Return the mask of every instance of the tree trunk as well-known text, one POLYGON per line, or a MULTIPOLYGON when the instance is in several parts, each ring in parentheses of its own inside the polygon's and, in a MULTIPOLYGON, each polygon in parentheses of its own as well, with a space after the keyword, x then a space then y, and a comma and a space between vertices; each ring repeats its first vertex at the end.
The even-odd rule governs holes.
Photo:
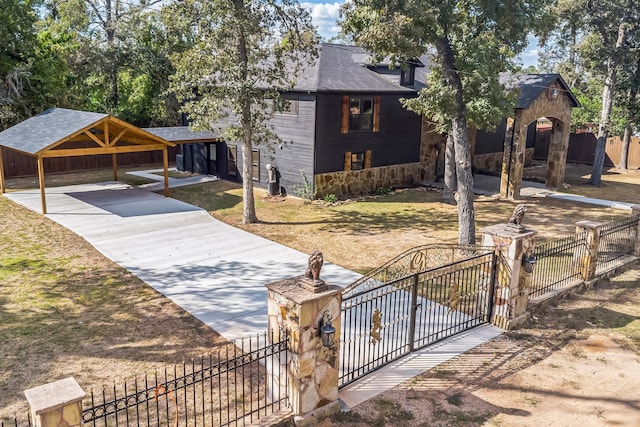
POLYGON ((600 186, 602 182, 601 178, 604 163, 606 147, 606 140, 608 136, 610 115, 612 110, 613 96, 617 73, 618 66, 622 55, 621 51, 625 42, 626 34, 626 19, 623 15, 618 28, 618 35, 614 51, 607 61, 607 71, 602 94, 602 109, 592 171, 591 177, 589 182, 593 185, 600 186))
POLYGON ((625 170, 628 168, 628 154, 630 145, 632 129, 632 124, 628 119, 625 127, 624 134, 622 142, 621 153, 620 161, 618 165, 618 169, 625 170))
POLYGON ((245 134, 241 147, 243 159, 242 160, 242 173, 243 195, 243 209, 242 224, 249 224, 258 222, 255 210, 254 196, 253 193, 253 176, 252 171, 253 169, 252 154, 251 129, 245 126, 244 132, 245 134))
MULTIPOLYGON (((249 224, 258 222, 255 211, 255 207, 253 191, 253 176, 252 172, 253 168, 252 153, 252 119, 250 94, 243 92, 241 119, 243 129, 242 156, 243 209, 242 224, 249 224)), ((241 81, 246 82, 248 78, 248 57, 245 35, 241 31, 237 38, 237 48, 239 64, 241 65, 241 81)), ((243 7, 243 1, 236 2, 236 7, 243 7)))
POLYGON ((473 202, 473 179, 471 165, 471 152, 470 145, 468 140, 463 87, 458 71, 455 65, 455 58, 449 41, 447 37, 437 40, 436 47, 441 61, 446 82, 456 91, 456 114, 452 121, 452 132, 454 144, 457 184, 458 228, 458 243, 463 244, 475 244, 475 224, 473 202))
POLYGON ((443 199, 445 203, 455 204, 454 193, 456 190, 456 173, 455 150, 453 137, 453 133, 449 132, 447 136, 445 151, 444 187, 443 195, 443 199))
POLYGON ((628 92, 627 107, 627 119, 622 144, 620 161, 618 165, 618 169, 625 170, 628 168, 628 157, 633 129, 633 124, 635 120, 635 105, 638 92, 638 87, 640 83, 640 59, 636 63, 635 72, 631 79, 628 92))
POLYGON ((106 36, 108 57, 110 56, 108 75, 109 83, 108 105, 107 107, 108 113, 113 114, 116 112, 119 103, 118 94, 118 63, 119 61, 118 48, 115 44, 115 34, 116 24, 115 20, 118 12, 116 4, 116 10, 114 11, 111 0, 105 0, 105 10, 106 14, 104 23, 106 36))

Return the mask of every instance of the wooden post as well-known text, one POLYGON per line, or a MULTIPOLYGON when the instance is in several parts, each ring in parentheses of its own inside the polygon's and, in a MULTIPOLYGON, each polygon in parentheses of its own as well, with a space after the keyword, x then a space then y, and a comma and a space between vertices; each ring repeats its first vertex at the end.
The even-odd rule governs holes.
POLYGON ((6 192, 6 188, 4 171, 4 167, 2 153, 2 147, 0 147, 0 194, 2 194, 6 192))
POLYGON ((117 159, 117 154, 113 152, 112 157, 113 173, 113 177, 114 181, 118 181, 117 159))
POLYGON ((38 162, 38 172, 40 191, 42 211, 42 215, 46 215, 47 212, 46 205, 45 187, 44 170, 43 156, 38 156, 37 160, 38 162))
POLYGON ((166 146, 163 149, 163 156, 164 178, 164 193, 165 197, 169 197, 169 186, 168 165, 168 150, 166 146))

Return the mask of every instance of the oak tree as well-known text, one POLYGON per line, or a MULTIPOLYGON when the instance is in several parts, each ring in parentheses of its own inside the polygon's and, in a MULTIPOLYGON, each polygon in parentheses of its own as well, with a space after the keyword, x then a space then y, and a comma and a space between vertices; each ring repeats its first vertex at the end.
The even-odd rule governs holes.
POLYGON ((491 0, 441 1, 433 0, 399 1, 371 0, 353 0, 342 9, 342 28, 345 33, 352 34, 354 40, 380 55, 389 56, 396 64, 426 54, 431 58, 431 67, 426 89, 421 90, 417 98, 404 101, 406 107, 433 120, 441 130, 450 131, 454 145, 458 198, 458 239, 461 244, 475 244, 475 219, 473 203, 473 187, 472 164, 467 127, 473 125, 484 128, 494 125, 513 110, 508 91, 500 84, 499 73, 509 70, 516 55, 526 47, 526 38, 533 25, 541 21, 537 18, 544 12, 545 0, 491 0))
POLYGON ((252 149, 255 144, 271 147, 281 142, 269 121, 275 112, 284 110, 287 102, 280 94, 292 88, 299 74, 314 59, 317 36, 308 12, 296 0, 185 0, 175 4, 175 18, 182 21, 182 25, 189 28, 193 37, 193 47, 184 53, 175 57, 176 72, 172 88, 183 103, 183 111, 187 113, 193 128, 216 130, 227 142, 240 144, 242 157, 243 211, 242 222, 246 224, 257 222, 254 203, 252 169, 252 149))

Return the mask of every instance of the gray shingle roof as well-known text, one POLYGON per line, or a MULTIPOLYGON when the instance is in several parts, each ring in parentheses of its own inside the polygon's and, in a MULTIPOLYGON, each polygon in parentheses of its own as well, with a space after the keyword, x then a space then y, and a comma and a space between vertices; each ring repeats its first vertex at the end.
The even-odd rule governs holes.
POLYGON ((319 46, 318 52, 319 56, 313 65, 307 68, 298 79, 295 90, 301 91, 324 92, 368 92, 415 93, 417 89, 400 85, 398 76, 397 82, 392 80, 387 76, 378 73, 368 67, 370 55, 368 51, 362 47, 324 43, 319 46))
POLYGON ((211 131, 193 131, 187 126, 178 126, 176 127, 164 127, 144 128, 142 129, 154 135, 162 138, 168 141, 176 143, 183 143, 215 140, 218 138, 217 134, 211 131))
POLYGON ((12 127, 0 132, 0 146, 6 147, 32 155, 36 154, 65 138, 100 121, 109 115, 96 113, 57 108, 51 108, 12 127))
POLYGON ((520 96, 516 108, 522 109, 528 107, 535 99, 539 97, 541 93, 557 81, 561 88, 569 98, 573 107, 580 107, 580 103, 575 97, 562 77, 558 74, 510 74, 502 73, 500 76, 500 82, 508 88, 520 87, 520 96))

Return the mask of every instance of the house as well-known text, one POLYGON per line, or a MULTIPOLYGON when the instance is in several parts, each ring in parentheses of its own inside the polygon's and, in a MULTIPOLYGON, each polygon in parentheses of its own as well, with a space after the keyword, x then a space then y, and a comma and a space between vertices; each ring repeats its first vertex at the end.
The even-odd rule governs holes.
MULTIPOLYGON (((312 67, 305 70, 294 89, 284 95, 290 102, 288 110, 278 114, 272 120, 276 132, 287 143, 277 146, 273 152, 262 146, 254 146, 253 159, 253 179, 258 186, 265 186, 268 179, 267 164, 277 168, 283 190, 290 193, 303 182, 302 173, 313 182, 319 195, 328 194, 345 194, 373 192, 379 188, 413 184, 420 181, 421 117, 403 108, 399 100, 403 98, 414 97, 423 85, 415 79, 416 68, 425 67, 420 61, 413 61, 407 64, 406 71, 397 66, 390 69, 387 61, 370 66, 370 55, 361 47, 325 43, 319 46, 319 56, 312 67)), ((195 132, 189 137, 188 132, 172 137, 168 129, 162 130, 146 129, 171 141, 183 144, 177 163, 179 169, 201 173, 213 173, 225 179, 240 180, 238 168, 242 161, 239 146, 219 139, 214 135, 195 132)))
MULTIPOLYGON (((253 178, 257 186, 267 187, 268 177, 267 165, 276 168, 283 191, 291 193, 303 182, 303 174, 313 184, 318 196, 371 193, 383 188, 432 183, 444 166, 443 160, 445 139, 428 120, 404 108, 399 99, 415 97, 424 84, 427 65, 419 60, 410 61, 403 67, 391 66, 387 60, 373 64, 371 55, 362 47, 324 43, 319 46, 319 56, 313 65, 306 69, 293 90, 283 95, 290 101, 289 109, 276 115, 272 120, 276 132, 287 144, 280 145, 272 151, 262 146, 253 146, 253 178)), ((548 167, 551 172, 548 183, 553 186, 560 185, 564 176, 564 164, 572 108, 580 105, 560 75, 552 74, 501 75, 503 85, 520 89, 520 96, 513 117, 506 120, 494 135, 479 132, 479 145, 475 146, 476 130, 469 131, 471 146, 480 154, 499 153, 487 158, 476 159, 475 166, 490 162, 496 163, 503 174, 504 196, 518 197, 524 159, 528 126, 542 116, 551 120, 553 134, 548 167)), ((183 144, 177 160, 178 169, 199 173, 215 174, 225 179, 240 180, 238 167, 242 162, 239 147, 231 142, 222 140, 212 133, 182 131, 174 139, 164 131, 147 130, 170 141, 183 144)))

